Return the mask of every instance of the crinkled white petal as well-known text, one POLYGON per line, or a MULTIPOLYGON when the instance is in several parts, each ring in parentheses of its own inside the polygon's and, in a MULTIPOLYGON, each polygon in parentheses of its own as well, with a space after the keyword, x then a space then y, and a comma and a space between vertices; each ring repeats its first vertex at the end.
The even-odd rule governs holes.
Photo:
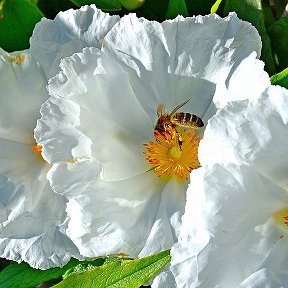
POLYGON ((249 23, 239 20, 235 14, 231 14, 227 17, 222 19, 216 15, 202 16, 187 18, 179 17, 175 19, 159 23, 136 17, 134 14, 129 14, 121 19, 110 31, 105 37, 102 50, 118 58, 119 62, 123 64, 123 68, 128 72, 133 84, 133 89, 142 106, 155 123, 156 119, 155 109, 160 103, 164 103, 170 111, 179 104, 190 98, 189 104, 185 105, 185 110, 193 113, 202 117, 208 109, 216 89, 216 85, 230 79, 233 72, 244 58, 256 51, 259 58, 261 47, 260 38, 255 28, 249 23))
POLYGON ((285 253, 287 248, 287 235, 282 235, 281 240, 276 243, 275 244, 272 251, 269 255, 265 260, 263 264, 260 268, 264 268, 270 273, 268 274, 275 275, 270 277, 272 279, 279 279, 279 282, 288 284, 288 273, 286 268, 288 264, 288 253, 285 253))
POLYGON ((240 284, 239 288, 249 288, 247 287, 258 288, 266 287, 273 288, 286 288, 288 281, 288 274, 286 268, 288 264, 288 253, 285 253, 287 249, 287 235, 282 235, 285 237, 281 237, 281 240, 274 244, 273 249, 257 272, 252 274, 240 284))
POLYGON ((107 33, 119 20, 119 16, 116 15, 112 16, 96 8, 94 4, 90 6, 84 6, 77 10, 70 9, 64 12, 60 12, 53 20, 43 18, 35 27, 32 37, 30 39, 30 50, 35 58, 36 58, 43 68, 47 77, 50 78, 58 73, 60 60, 64 57, 70 56, 76 52, 80 52, 85 47, 93 46, 94 47, 100 48, 104 37, 107 33))
POLYGON ((169 271, 169 267, 168 267, 163 270, 161 270, 161 273, 156 276, 151 284, 151 287, 154 288, 162 287, 177 288, 174 276, 170 270, 169 271))
POLYGON ((184 212, 184 208, 185 202, 187 185, 183 183, 179 183, 173 180, 169 180, 161 192, 160 198, 161 197, 157 210, 154 210, 154 221, 153 225, 150 229, 149 235, 146 241, 145 246, 140 253, 138 257, 143 257, 157 252, 161 250, 170 249, 172 245, 176 242, 179 235, 179 230, 181 222, 181 218, 184 212))
POLYGON ((0 192, 1 194, 1 206, 3 205, 1 213, 1 224, 4 225, 12 220, 25 210, 25 207, 34 207, 34 201, 38 202, 38 191, 43 190, 46 184, 46 174, 49 169, 49 166, 39 158, 39 156, 32 152, 32 148, 31 145, 16 143, 12 141, 0 140, 1 147, 0 151, 1 167, 0 165, 1 188, 0 192))
POLYGON ((93 159, 89 159, 78 162, 62 164, 54 164, 48 173, 47 177, 51 184, 53 190, 62 195, 69 196, 68 198, 72 198, 72 196, 76 196, 82 194, 90 186, 97 182, 101 172, 102 168, 97 160, 93 159))
POLYGON ((25 51, 8 53, 1 49, 0 50, 0 79, 1 83, 0 100, 0 135, 1 139, 11 140, 15 142, 29 144, 33 143, 33 131, 37 119, 40 116, 39 109, 42 103, 48 99, 48 94, 45 88, 46 84, 46 79, 44 74, 38 63, 34 60, 29 52, 25 51), (17 57, 23 57, 23 61, 15 59, 17 57), (18 60, 22 63, 17 63, 18 60))
POLYGON ((268 269, 263 268, 252 274, 240 284, 238 288, 283 288, 287 287, 288 280, 287 278, 287 274, 286 274, 284 279, 282 279, 276 275, 266 270, 268 269))
POLYGON ((238 288, 279 288, 282 286, 273 285, 270 275, 267 273, 266 269, 262 269, 252 274, 240 284, 238 288))
POLYGON ((67 216, 65 210, 66 204, 65 198, 56 194, 52 191, 48 182, 45 187, 37 191, 33 191, 35 195, 28 196, 24 185, 20 186, 13 194, 14 182, 0 175, 1 184, 0 182, 0 204, 8 211, 13 210, 8 216, 8 220, 1 223, 0 236, 0 256, 18 262, 26 261, 32 267, 40 269, 46 269, 57 266, 62 266, 68 262, 71 256, 80 257, 77 249, 70 239, 66 236, 65 232, 66 226, 62 227, 65 219, 67 216))
POLYGON ((287 174, 288 162, 288 133, 288 90, 277 86, 269 86, 262 94, 259 98, 249 102, 248 100, 229 104, 210 120, 207 126, 203 140, 200 145, 199 152, 199 159, 201 164, 212 163, 233 162, 235 163, 244 161, 277 184, 283 187, 287 186, 288 182, 287 174), (220 151, 225 151, 225 157, 219 152, 220 151))
POLYGON ((231 70, 226 80, 222 82, 219 80, 215 94, 213 98, 214 105, 218 108, 222 108, 230 101, 249 99, 256 99, 271 85, 270 80, 268 73, 264 69, 265 63, 260 60, 256 59, 257 55, 256 52, 252 52, 247 58, 243 59, 239 65, 234 67, 231 70))
POLYGON ((103 167, 103 178, 110 180, 118 180, 142 173, 150 168, 145 158, 143 144, 149 142, 153 134, 154 126, 140 105, 131 87, 130 79, 116 61, 95 48, 86 48, 82 53, 76 54, 72 57, 64 59, 61 64, 63 72, 50 80, 48 88, 49 92, 52 96, 43 106, 41 110, 42 117, 38 122, 35 132, 37 142, 43 146, 43 155, 48 162, 68 161, 74 158, 96 157, 103 167))
POLYGON ((265 259, 273 250, 276 242, 281 240, 282 233, 273 222, 271 218, 272 214, 288 205, 288 195, 284 190, 260 174, 254 169, 248 166, 232 164, 222 165, 216 164, 203 167, 191 174, 191 185, 188 192, 192 194, 187 199, 185 211, 192 211, 196 206, 200 206, 200 221, 193 226, 188 216, 184 215, 179 241, 172 250, 172 271, 176 277, 177 287, 199 287, 212 288, 216 287, 227 288, 236 287, 254 271, 261 267, 265 259), (206 231, 208 237, 199 237, 200 231, 206 231), (199 201, 199 197, 206 200, 199 201), (194 193, 196 200, 192 199, 194 193))
POLYGON ((91 140, 79 130, 74 128, 79 126, 80 118, 80 107, 72 101, 54 96, 56 97, 51 98, 43 104, 40 111, 42 116, 42 118, 37 121, 37 125, 35 129, 35 137, 38 144, 42 145, 42 154, 45 160, 49 163, 61 161, 70 161, 76 158, 86 158, 91 156, 91 140))
POLYGON ((69 200, 67 207, 68 214, 71 218, 67 233, 79 249, 82 255, 89 257, 123 252, 133 257, 144 256, 170 248, 175 242, 178 236, 181 217, 184 211, 185 197, 185 187, 171 181, 167 183, 155 176, 153 172, 142 174, 126 180, 116 181, 104 181, 97 177, 99 173, 99 162, 90 160, 77 163, 55 164, 49 174, 49 178, 52 188, 59 193, 64 193, 69 200), (94 174, 94 178, 87 176, 86 172, 94 174), (91 182, 81 180, 89 177, 91 182), (69 177, 68 181, 60 181, 69 177), (81 184, 77 184, 79 178, 81 184))
POLYGON ((45 90, 46 79, 41 69, 28 52, 24 51, 9 54, 1 50, 0 63, 0 80, 1 84, 0 99, 1 104, 0 129, 0 211, 0 256, 17 262, 26 261, 33 267, 43 269, 66 264, 72 255, 79 255, 77 248, 65 234, 65 221, 67 221, 67 215, 65 211, 66 201, 64 197, 56 194, 52 191, 46 178, 46 174, 50 167, 40 156, 32 151, 32 146, 36 144, 32 133, 38 117, 41 104, 48 98, 48 94, 45 90))
MULTIPOLYGON (((195 181, 190 182, 186 195, 186 203, 185 212, 182 218, 182 223, 180 229, 180 234, 178 238, 178 242, 171 247, 172 265, 171 270, 175 277, 177 285, 176 287, 190 287, 189 284, 192 280, 197 278, 197 270, 194 268, 197 267, 197 254, 208 244, 210 236, 205 225, 205 217, 203 217, 203 213, 211 211, 211 207, 205 210, 202 209, 204 204, 207 206, 205 193, 198 193, 198 190, 204 190, 204 182, 193 180, 195 181)), ((204 179, 204 169, 199 169, 192 171, 193 179, 204 179)))
POLYGON ((98 185, 92 190, 88 190, 74 198, 68 203, 67 212, 72 216, 69 225, 67 233, 79 249, 82 255, 93 257, 94 256, 122 252, 126 253, 132 257, 136 257, 145 244, 147 238, 154 223, 155 213, 159 206, 161 191, 161 186, 156 178, 148 174, 144 174, 128 180, 105 182, 99 180, 98 185))
POLYGON ((288 127, 288 90, 278 86, 272 86, 266 90, 261 98, 257 101, 257 105, 253 105, 246 113, 247 122, 242 124, 243 128, 239 131, 235 140, 240 142, 236 147, 236 151, 244 160, 261 173, 279 185, 284 186, 288 185, 287 173, 284 171, 288 169, 288 135, 287 131, 288 127), (246 133, 247 129, 254 133, 246 133))

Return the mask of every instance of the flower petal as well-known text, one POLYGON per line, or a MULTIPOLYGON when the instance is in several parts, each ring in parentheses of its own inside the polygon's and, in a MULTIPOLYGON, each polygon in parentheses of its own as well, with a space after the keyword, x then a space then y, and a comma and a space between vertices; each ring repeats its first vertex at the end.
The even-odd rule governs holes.
POLYGON ((51 189, 46 179, 46 174, 49 169, 49 165, 32 152, 31 145, 27 145, 5 140, 0 140, 1 147, 0 154, 1 163, 0 172, 0 204, 1 208, 0 219, 0 256, 17 262, 26 261, 31 266, 36 268, 45 269, 66 264, 72 255, 79 255, 78 250, 71 241, 65 234, 64 228, 61 228, 67 216, 65 212, 66 202, 64 197, 55 194, 51 189))
POLYGON ((177 288, 175 281, 174 276, 168 268, 165 269, 160 271, 162 272, 156 276, 153 280, 152 284, 151 285, 152 288, 166 287, 173 288, 177 288))
POLYGON ((273 250, 265 260, 261 268, 263 267, 264 268, 271 274, 270 278, 273 279, 279 279, 279 282, 283 283, 287 283, 288 279, 288 275, 286 267, 287 267, 288 263, 288 253, 283 253, 286 252, 287 242, 287 235, 282 235, 281 240, 276 242, 273 248, 273 250), (272 276, 274 273, 274 277, 272 276))
POLYGON ((215 92, 217 82, 221 80, 223 82, 242 60, 255 50, 260 55, 261 43, 258 33, 252 25, 237 18, 236 14, 231 14, 227 17, 222 19, 216 15, 202 16, 187 18, 180 17, 160 23, 139 18, 132 14, 122 18, 110 31, 105 37, 102 49, 105 53, 109 53, 118 59, 133 81, 133 88, 139 101, 154 123, 156 119, 156 107, 161 103, 167 104, 168 111, 172 111, 174 107, 188 99, 190 100, 185 107, 186 111, 190 111, 202 117, 208 108, 215 92))
POLYGON ((213 163, 245 161, 275 183, 284 187, 288 184, 287 174, 288 160, 288 136, 287 132, 288 126, 288 90, 277 86, 271 86, 263 92, 261 96, 253 101, 245 101, 229 104, 210 120, 205 132, 205 136, 199 147, 199 159, 202 164, 209 163, 213 163), (225 149, 225 157, 216 151, 222 151, 225 149))
MULTIPOLYGON (((77 249, 70 239, 65 234, 65 227, 62 227, 65 217, 65 202, 64 197, 55 194, 47 183, 44 189, 38 191, 37 197, 30 199, 25 195, 25 190, 20 188, 17 192, 17 197, 12 197, 7 201, 3 202, 3 194, 0 203, 6 207, 12 209, 17 209, 17 215, 13 215, 13 219, 9 219, 2 226, 0 232, 0 256, 15 261, 20 262, 25 261, 32 267, 39 269, 47 269, 52 267, 65 265, 70 259, 71 255, 80 257, 77 249)), ((9 192, 11 185, 13 188, 13 183, 6 180, 3 187, 2 182, 0 188, 1 192, 9 192)))
POLYGON ((282 281, 274 274, 267 271, 268 270, 264 268, 252 274, 240 284, 238 288, 283 288, 286 286, 287 282, 287 277, 286 280, 282 281))
POLYGON ((41 108, 42 117, 37 126, 35 132, 37 142, 43 146, 43 155, 48 162, 67 161, 79 157, 90 157, 92 153, 102 165, 104 178, 110 180, 118 180, 142 173, 150 168, 145 158, 143 144, 148 142, 152 136, 154 128, 148 117, 139 104, 130 85, 129 78, 116 61, 104 54, 96 48, 84 49, 83 53, 76 54, 72 57, 63 60, 61 66, 63 72, 50 80, 48 88, 52 98, 41 108), (91 140, 93 145, 90 150, 91 140))
POLYGON ((54 164, 48 173, 47 177, 50 182, 51 186, 55 192, 64 195, 69 196, 69 198, 76 195, 80 195, 90 186, 97 182, 101 172, 102 168, 97 160, 93 159, 83 161, 76 163, 54 164))
POLYGON ((273 183, 249 166, 230 164, 223 166, 216 164, 198 169, 191 176, 191 182, 195 188, 192 195, 188 197, 185 211, 191 211, 196 205, 201 205, 202 216, 198 226, 191 227, 190 218, 184 215, 181 234, 178 244, 172 250, 172 271, 176 277, 177 287, 198 287, 213 288, 219 285, 224 288, 236 287, 255 270, 260 267, 273 248, 275 243, 281 239, 281 232, 272 221, 271 217, 275 211, 283 209, 288 202, 288 197, 283 189, 273 183), (206 244, 202 237, 195 236, 195 228, 197 233, 204 231, 209 234, 210 241, 206 244), (206 200, 201 202, 193 199, 193 194, 202 194, 201 198, 206 200))
POLYGON ((111 16, 96 8, 94 4, 90 6, 84 6, 77 10, 70 9, 57 15, 54 20, 43 19, 36 25, 32 36, 30 39, 30 50, 34 56, 39 62, 43 68, 47 77, 50 78, 58 73, 60 60, 64 57, 69 56, 76 52, 80 52, 84 47, 91 46, 101 48, 102 40, 106 34, 119 20, 119 16, 111 16))
POLYGON ((185 198, 184 187, 171 182, 167 184, 151 173, 145 173, 126 180, 118 181, 103 181, 96 176, 99 171, 99 162, 84 161, 76 164, 56 164, 49 175, 49 179, 53 189, 60 192, 64 191, 65 195, 69 200, 67 207, 67 211, 71 218, 67 232, 69 236, 81 251, 81 255, 92 257, 123 252, 133 257, 141 257, 159 251, 170 248, 177 238, 180 221, 184 208, 185 198), (80 180, 80 184, 77 183, 79 178, 85 179, 87 173, 93 173, 94 170, 94 180, 87 185, 87 181, 80 180), (69 175, 69 182, 60 180, 69 175))
POLYGON ((56 194, 51 190, 46 178, 46 174, 50 167, 41 157, 41 155, 32 151, 32 146, 36 144, 32 134, 38 117, 41 104, 49 97, 45 89, 46 79, 38 64, 27 51, 16 52, 9 54, 1 49, 0 54, 0 79, 1 83, 0 100, 1 113, 0 120, 0 209, 0 256, 17 262, 26 261, 31 266, 36 268, 45 269, 66 264, 72 255, 79 255, 77 248, 65 234, 65 223, 67 216, 65 211, 66 201, 64 197, 56 194))
POLYGON ((80 250, 82 255, 92 257, 114 253, 123 252, 133 257, 137 257, 140 251, 144 246, 148 235, 154 222, 155 213, 155 209, 157 209, 161 192, 161 188, 156 177, 152 177, 148 174, 144 174, 128 180, 106 182, 99 180, 98 185, 86 190, 85 192, 69 201, 67 208, 67 212, 71 217, 67 233, 80 250))
POLYGON ((161 197, 160 202, 156 210, 153 211, 154 219, 153 225, 150 230, 149 235, 146 241, 145 246, 140 253, 139 257, 143 257, 157 252, 161 250, 170 249, 171 247, 176 241, 179 234, 179 230, 182 216, 184 212, 185 200, 186 197, 185 192, 188 186, 183 183, 179 183, 171 179, 172 180, 168 181, 161 193, 161 197))
POLYGON ((30 205, 35 205, 32 203, 38 199, 38 190, 43 190, 46 184, 46 174, 49 169, 49 166, 39 158, 39 156, 32 152, 32 147, 29 145, 22 144, 11 141, 4 140, 0 140, 1 147, 0 152, 0 157, 1 163, 0 170, 1 180, 0 199, 1 203, 6 210, 5 217, 0 219, 2 224, 13 220, 18 214, 23 212, 24 204, 26 197, 30 199, 30 205))
POLYGON ((0 50, 0 79, 1 83, 0 100, 0 138, 14 141, 20 143, 30 144, 34 143, 33 132, 37 119, 40 115, 39 110, 42 103, 48 99, 48 94, 45 88, 47 82, 42 70, 37 63, 27 51, 8 53, 1 49, 0 50), (31 102, 31 104, 27 105, 27 101, 31 102), (12 113, 11 111, 16 111, 12 113))
POLYGON ((42 156, 48 163, 52 163, 60 161, 70 161, 77 158, 86 158, 91 156, 91 140, 79 130, 74 128, 79 126, 80 110, 78 105, 71 101, 66 99, 60 98, 58 96, 51 98, 43 104, 40 111, 43 118, 37 121, 37 125, 35 129, 35 137, 38 144, 42 146, 42 156), (52 117, 48 115, 52 114, 52 117))
MULTIPOLYGON (((238 66, 233 67, 230 72, 226 80, 222 82, 219 80, 217 87, 216 92, 213 98, 214 105, 218 108, 222 108, 230 101, 250 99, 256 99, 271 85, 270 80, 268 73, 264 69, 265 63, 255 57, 257 57, 256 52, 252 52, 249 56, 242 60, 238 66)), ((209 119, 213 115, 210 115, 209 119)))

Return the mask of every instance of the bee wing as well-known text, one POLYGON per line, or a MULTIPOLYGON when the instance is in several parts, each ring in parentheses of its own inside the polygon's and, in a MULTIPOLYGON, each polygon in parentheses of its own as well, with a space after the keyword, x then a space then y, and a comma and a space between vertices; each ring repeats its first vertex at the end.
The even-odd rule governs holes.
POLYGON ((164 113, 165 109, 165 105, 162 103, 158 105, 157 110, 157 115, 159 119, 164 113))
POLYGON ((170 114, 170 117, 174 115, 176 112, 178 110, 182 107, 187 104, 190 99, 187 100, 181 104, 180 104, 174 108, 170 114))

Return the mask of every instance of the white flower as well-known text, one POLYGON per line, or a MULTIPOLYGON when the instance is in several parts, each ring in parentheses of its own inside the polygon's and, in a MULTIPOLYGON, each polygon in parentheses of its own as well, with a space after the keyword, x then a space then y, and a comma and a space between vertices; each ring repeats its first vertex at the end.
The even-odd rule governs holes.
POLYGON ((18 262, 25 260, 33 267, 44 269, 66 264, 72 255, 79 255, 77 249, 65 234, 65 224, 67 217, 65 210, 66 202, 65 197, 56 194, 52 191, 46 176, 50 166, 40 155, 41 147, 36 144, 33 135, 33 131, 40 113, 40 107, 48 98, 48 94, 45 88, 46 80, 42 70, 37 63, 27 51, 17 52, 9 54, 0 49, 0 81, 1 85, 0 98, 0 141, 1 145, 0 154, 1 163, 0 170, 0 256, 18 262))
POLYGON ((40 107, 48 98, 48 94, 45 88, 47 84, 47 78, 55 75, 59 68, 59 59, 70 55, 88 45, 101 46, 102 39, 113 25, 118 21, 119 17, 103 13, 92 5, 84 7, 77 11, 71 10, 59 13, 53 21, 45 19, 38 23, 31 40, 31 48, 27 51, 9 54, 1 49, 0 78, 1 88, 0 99, 1 103, 0 128, 1 154, 0 187, 1 224, 0 241, 0 256, 19 262, 24 260, 36 268, 45 269, 55 266, 61 266, 68 262, 71 256, 80 256, 77 249, 65 234, 67 220, 66 207, 66 198, 53 192, 47 180, 46 175, 50 167, 41 157, 41 146, 34 141, 33 133, 39 113, 40 107), (32 58, 36 58, 41 62, 41 66, 32 58))
POLYGON ((287 187, 288 181, 287 173, 288 169, 288 90, 277 86, 271 86, 260 95, 259 99, 231 102, 210 119, 199 149, 199 158, 203 167, 191 173, 190 184, 187 193, 187 201, 178 243, 172 248, 172 270, 175 276, 178 287, 228 288, 233 287, 286 287, 288 279, 287 269, 288 257, 287 249, 288 233, 288 191, 287 187))
POLYGON ((43 269, 63 265, 69 261, 71 255, 80 258, 78 250, 65 234, 67 218, 66 210, 66 198, 53 192, 45 177, 50 167, 41 157, 41 146, 34 141, 33 133, 39 113, 40 107, 48 98, 48 94, 45 88, 48 78, 55 75, 59 69, 59 59, 71 55, 86 46, 101 46, 102 39, 113 25, 118 21, 119 16, 110 16, 97 9, 92 5, 83 7, 79 10, 69 10, 65 12, 60 12, 53 21, 44 19, 38 23, 30 40, 31 44, 30 50, 9 54, 1 50, 1 68, 0 80, 1 86, 0 101, 2 108, 0 118, 1 159, 0 186, 1 225, 0 240, 0 256, 19 262, 23 260, 29 263, 33 267, 43 269), (37 58, 41 64, 40 67, 33 58, 37 58))
MULTIPOLYGON (((263 70, 263 63, 256 59, 261 47, 260 39, 255 29, 249 24, 239 20, 234 13, 223 19, 215 15, 187 18, 179 17, 174 20, 160 23, 139 19, 134 15, 125 16, 115 24, 103 39, 101 50, 94 48, 87 48, 83 51, 61 61, 61 73, 49 82, 48 90, 51 97, 41 108, 42 118, 38 121, 35 133, 38 144, 43 146, 43 158, 53 165, 48 176, 53 190, 69 199, 66 210, 70 218, 67 233, 79 249, 82 256, 91 257, 120 252, 124 252, 133 257, 143 256, 171 247, 176 241, 185 202, 187 183, 185 179, 191 170, 180 165, 180 171, 186 170, 183 177, 179 174, 172 177, 157 176, 150 163, 145 160, 145 143, 163 144, 158 150, 176 147, 175 138, 167 140, 169 147, 159 138, 155 141, 153 134, 157 120, 156 108, 160 103, 164 103, 169 112, 178 105, 189 99, 181 111, 193 113, 203 118, 204 122, 229 100, 252 98, 255 91, 260 94, 269 84, 269 78, 263 70), (256 85, 253 89, 243 85, 253 74, 256 85), (240 83, 242 93, 239 93, 236 83, 240 83)), ((168 171, 175 174, 177 163, 176 158, 189 155, 189 145, 183 144, 182 156, 171 148, 176 165, 168 167, 168 171)), ((165 158, 153 159, 153 147, 148 145, 147 155, 152 163, 158 159, 162 165, 167 160, 171 160, 172 156, 160 153, 165 158)), ((180 131, 183 142, 194 141, 189 134, 180 131)), ((171 278, 162 274, 157 285, 171 278)), ((194 158, 190 159, 189 165, 197 161, 197 152, 194 158)), ((159 170, 158 175, 165 174, 164 168, 159 170)))

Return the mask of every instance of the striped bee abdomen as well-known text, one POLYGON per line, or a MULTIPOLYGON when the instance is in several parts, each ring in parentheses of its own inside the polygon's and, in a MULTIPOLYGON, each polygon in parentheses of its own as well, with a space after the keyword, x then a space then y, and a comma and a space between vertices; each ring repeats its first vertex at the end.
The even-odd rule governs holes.
POLYGON ((197 115, 183 112, 179 112, 172 115, 170 121, 174 124, 179 126, 183 126, 192 128, 196 128, 203 127, 204 125, 204 124, 201 118, 200 119, 197 115))

